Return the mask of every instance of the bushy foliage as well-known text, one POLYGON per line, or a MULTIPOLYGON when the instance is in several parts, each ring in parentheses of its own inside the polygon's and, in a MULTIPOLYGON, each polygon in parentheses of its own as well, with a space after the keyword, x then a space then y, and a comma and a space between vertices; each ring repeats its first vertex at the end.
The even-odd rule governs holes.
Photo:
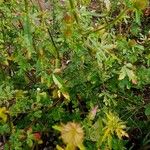
POLYGON ((150 133, 148 133, 150 120, 150 101, 148 95, 148 90, 150 83, 150 26, 149 22, 148 1, 132 0, 101 0, 97 1, 87 0, 20 0, 1 0, 0 3, 0 99, 0 132, 4 149, 19 150, 42 149, 46 145, 47 141, 50 143, 50 149, 67 150, 80 149, 95 150, 99 149, 104 150, 109 149, 117 150, 130 149, 134 148, 135 142, 132 143, 132 136, 136 137, 136 133, 132 135, 133 130, 140 132, 139 138, 141 147, 149 144, 150 133))

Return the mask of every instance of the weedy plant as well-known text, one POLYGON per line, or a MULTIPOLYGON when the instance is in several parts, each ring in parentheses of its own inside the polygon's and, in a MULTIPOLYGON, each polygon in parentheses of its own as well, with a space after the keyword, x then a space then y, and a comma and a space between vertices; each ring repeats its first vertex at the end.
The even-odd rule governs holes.
POLYGON ((0 3, 0 103, 0 146, 6 150, 34 150, 47 148, 51 149, 66 150, 73 150, 77 149, 84 150, 113 150, 134 149, 141 147, 149 147, 150 143, 149 139, 150 107, 150 36, 150 32, 149 15, 145 14, 149 7, 148 0, 112 0, 100 0, 96 1, 90 0, 24 0, 1 0, 0 3))

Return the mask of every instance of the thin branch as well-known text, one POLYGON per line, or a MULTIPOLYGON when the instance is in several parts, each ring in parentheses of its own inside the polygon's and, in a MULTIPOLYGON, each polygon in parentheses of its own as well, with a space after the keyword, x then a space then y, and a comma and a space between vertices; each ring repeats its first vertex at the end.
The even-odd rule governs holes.
POLYGON ((79 24, 79 19, 77 13, 76 13, 74 5, 73 0, 69 0, 70 6, 74 17, 77 24, 79 24))
POLYGON ((99 29, 94 29, 89 31, 82 35, 87 35, 98 32, 99 31, 105 29, 107 29, 119 21, 123 16, 129 9, 130 8, 125 8, 115 19, 102 27, 98 28, 99 29))
POLYGON ((56 51, 56 58, 59 59, 60 57, 59 56, 59 52, 57 47, 55 43, 52 35, 50 29, 47 28, 48 33, 52 43, 56 51))

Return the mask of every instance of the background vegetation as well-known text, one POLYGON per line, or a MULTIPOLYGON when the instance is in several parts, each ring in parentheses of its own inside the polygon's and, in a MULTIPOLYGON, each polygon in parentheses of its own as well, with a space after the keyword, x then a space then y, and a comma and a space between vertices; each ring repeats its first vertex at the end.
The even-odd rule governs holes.
POLYGON ((125 150, 150 149, 150 29, 150 8, 147 0, 79 0, 0 0, 0 104, 0 145, 2 149, 9 150, 43 150, 47 149, 68 150, 83 149, 92 150, 125 150))

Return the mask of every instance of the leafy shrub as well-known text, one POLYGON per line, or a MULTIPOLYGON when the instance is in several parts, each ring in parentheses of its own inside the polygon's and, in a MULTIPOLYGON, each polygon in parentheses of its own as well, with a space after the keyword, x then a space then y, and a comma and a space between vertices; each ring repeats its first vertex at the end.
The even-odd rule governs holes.
MULTIPOLYGON (((1 28, 0 37, 0 133, 3 138, 2 145, 5 149, 25 150, 32 149, 44 149, 45 144, 48 140, 50 144, 50 149, 56 149, 61 150, 65 149, 72 150, 76 148, 89 150, 100 149, 104 150, 109 149, 119 150, 135 148, 136 143, 132 143, 132 131, 136 130, 140 131, 141 136, 136 139, 142 141, 139 146, 141 147, 149 144, 149 133, 147 133, 150 113, 148 90, 150 83, 150 50, 149 25, 146 20, 149 16, 144 14, 145 9, 148 9, 148 1, 131 0, 97 1, 88 0, 40 1, 35 1, 1 0, 0 5, 1 28), (59 138, 60 134, 55 129, 60 130, 62 139, 59 138), (66 140, 67 135, 70 139, 66 140)), ((137 138, 134 132, 135 139, 137 138)))

